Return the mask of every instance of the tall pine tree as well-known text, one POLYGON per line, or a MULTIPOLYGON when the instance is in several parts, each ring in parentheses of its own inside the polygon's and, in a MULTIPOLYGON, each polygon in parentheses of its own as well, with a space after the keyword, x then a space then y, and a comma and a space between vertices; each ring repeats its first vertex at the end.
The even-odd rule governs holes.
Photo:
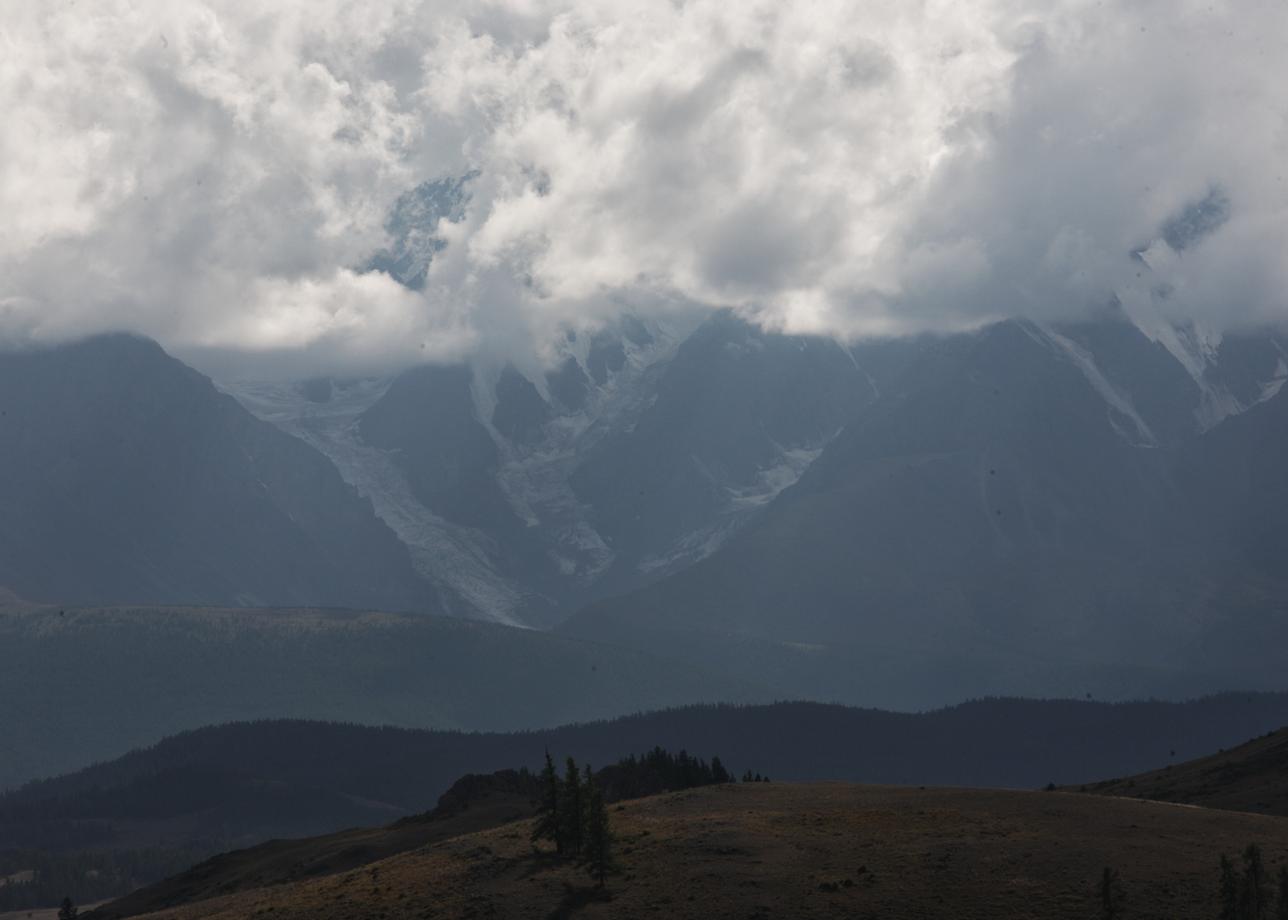
POLYGON ((609 822, 608 812, 601 791, 592 783, 587 785, 585 792, 586 806, 586 823, 584 849, 587 870, 602 889, 605 883, 605 876, 615 868, 612 851, 613 847, 613 838, 609 822))
POLYGON ((1228 856, 1223 854, 1220 859, 1220 899, 1221 907, 1220 920, 1239 920, 1239 904, 1238 879, 1232 862, 1228 856))
POLYGON ((1114 920, 1121 916, 1124 894, 1118 871, 1107 867, 1103 869, 1099 890, 1101 905, 1101 915, 1104 920, 1114 920))
POLYGON ((559 813, 560 835, 564 845, 560 852, 566 855, 575 857, 580 856, 582 849, 584 821, 584 791, 581 775, 573 759, 570 755, 566 762, 566 770, 560 796, 559 813))
POLYGON ((732 781, 732 777, 722 763, 718 756, 713 756, 711 763, 711 775, 713 783, 727 783, 732 781))
POLYGON ((1264 920, 1269 906, 1268 878, 1259 845, 1249 844, 1244 853, 1244 871, 1240 895, 1241 920, 1264 920))
POLYGON ((559 810, 559 781, 552 758, 547 750, 545 756, 545 764, 540 777, 541 793, 536 822, 532 830, 531 839, 533 843, 543 839, 554 842, 557 852, 563 853, 564 844, 559 810))

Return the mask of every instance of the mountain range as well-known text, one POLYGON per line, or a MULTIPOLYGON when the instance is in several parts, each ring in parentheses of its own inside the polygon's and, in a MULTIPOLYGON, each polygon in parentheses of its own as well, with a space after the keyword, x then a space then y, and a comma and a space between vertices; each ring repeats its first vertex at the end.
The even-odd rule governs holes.
POLYGON ((0 586, 38 605, 350 607, 487 620, 640 653, 769 694, 913 708, 989 693, 1129 698, 1283 686, 1274 648, 1288 637, 1288 445, 1285 336, 1271 330, 1221 335, 1134 320, 1120 303, 1094 319, 1057 325, 1010 319, 970 333, 854 343, 768 332, 724 312, 697 322, 624 319, 591 334, 570 335, 544 369, 503 362, 418 366, 388 378, 212 382, 145 340, 119 334, 55 348, 0 353, 0 586))

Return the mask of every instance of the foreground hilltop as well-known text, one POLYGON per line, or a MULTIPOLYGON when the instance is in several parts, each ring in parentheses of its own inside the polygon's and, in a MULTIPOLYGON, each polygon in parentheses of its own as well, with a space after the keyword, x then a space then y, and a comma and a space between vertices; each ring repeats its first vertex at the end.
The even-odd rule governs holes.
POLYGON ((1273 872, 1288 859, 1288 824, 1272 817, 1067 793, 904 788, 842 784, 735 784, 710 787, 623 803, 612 810, 621 868, 601 895, 582 870, 531 850, 528 821, 461 836, 339 874, 202 901, 148 915, 159 920, 212 920, 262 916, 332 920, 344 918, 562 917, 786 917, 1040 917, 1084 920, 1099 908, 1097 884, 1105 867, 1117 869, 1134 916, 1179 918, 1216 916, 1218 856, 1258 841, 1273 872))
MULTIPOLYGON (((580 762, 603 765, 656 746, 719 757, 737 772, 750 767, 784 781, 844 781, 877 784, 1034 788, 1133 774, 1170 761, 1177 764, 1288 724, 1288 695, 1233 694, 1184 703, 986 700, 915 715, 802 702, 759 706, 695 706, 534 732, 472 733, 384 728, 302 721, 242 722, 186 732, 117 759, 0 795, 0 874, 37 871, 38 888, 0 889, 0 908, 54 903, 65 894, 84 904, 169 878, 220 852, 254 847, 275 838, 314 838, 347 828, 380 826, 425 811, 461 775, 540 765, 545 750, 571 755, 580 762)), ((465 650, 478 632, 542 641, 545 668, 564 667, 560 685, 528 682, 527 702, 573 683, 633 673, 604 657, 578 658, 543 634, 436 618, 413 618, 417 623, 455 625, 462 634, 440 633, 439 645, 465 650)), ((517 698, 525 673, 521 644, 510 647, 507 684, 490 686, 440 652, 441 667, 424 671, 388 700, 428 706, 438 689, 460 688, 450 699, 465 704, 467 691, 495 706, 517 698)), ((340 700, 347 689, 360 685, 357 673, 338 669, 311 676, 315 701, 340 700)), ((308 864, 339 872, 331 850, 370 842, 364 833, 306 846, 308 864)), ((243 888, 244 865, 227 863, 201 885, 222 894, 229 870, 243 888)), ((380 649, 392 663, 404 630, 392 629, 380 649)), ((190 676, 187 693, 165 699, 193 701, 202 684, 190 676)), ((423 845, 423 838, 406 835, 390 842, 396 849, 423 845)), ((275 644, 285 673, 294 674, 285 642, 275 644)), ((238 691, 248 703, 258 684, 249 683, 238 691)), ((367 850, 366 862, 395 852, 367 850)), ((26 751, 19 738, 10 738, 15 755, 26 751)), ((275 861, 281 851, 255 855, 275 861)), ((167 666, 192 665, 189 656, 167 666)), ((15 713, 15 700, 0 695, 15 713)), ((74 621, 74 610, 57 621, 74 621)))

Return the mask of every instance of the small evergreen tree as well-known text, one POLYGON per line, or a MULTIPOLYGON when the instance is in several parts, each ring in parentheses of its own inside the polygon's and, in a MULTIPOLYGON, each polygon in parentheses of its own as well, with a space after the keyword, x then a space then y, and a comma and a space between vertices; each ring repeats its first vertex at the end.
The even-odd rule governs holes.
POLYGON ((581 775, 573 759, 570 755, 566 762, 566 770, 560 797, 559 819, 564 846, 561 852, 565 855, 576 857, 581 855, 582 849, 585 814, 584 790, 581 775))
POLYGON ((1281 866, 1278 877, 1278 890, 1275 916, 1277 920, 1288 920, 1288 866, 1281 866))
POLYGON ((593 791, 599 791, 591 767, 588 763, 584 768, 582 787, 581 832, 582 855, 585 856, 588 838, 588 831, 590 819, 591 795, 593 791))
POLYGON ((1099 887, 1099 893, 1101 905, 1101 916, 1106 920, 1116 920, 1121 916, 1123 903, 1125 896, 1118 871, 1107 867, 1103 871, 1099 887))
POLYGON ((593 783, 588 785, 585 793, 587 818, 584 848, 587 872, 596 880, 600 888, 604 887, 606 874, 615 868, 612 853, 613 839, 607 810, 602 793, 593 783))
POLYGON ((729 782, 732 778, 718 756, 713 756, 711 763, 711 775, 714 782, 720 784, 729 782))
POLYGON ((1232 862, 1227 855, 1223 854, 1220 859, 1220 895, 1221 907, 1220 920, 1239 920, 1239 904, 1238 879, 1232 862))
POLYGON ((1269 905, 1268 880, 1259 846, 1254 843, 1246 848, 1243 855, 1244 869, 1238 902, 1240 911, 1239 920, 1264 920, 1269 905))
POLYGON ((57 916, 59 920, 75 920, 78 915, 78 909, 69 897, 65 897, 60 905, 57 916))
POLYGON ((562 853, 563 847, 559 809, 559 781, 552 758, 547 750, 545 756, 545 764, 540 777, 541 793, 536 822, 532 830, 531 839, 533 843, 543 839, 554 842, 557 852, 562 853))

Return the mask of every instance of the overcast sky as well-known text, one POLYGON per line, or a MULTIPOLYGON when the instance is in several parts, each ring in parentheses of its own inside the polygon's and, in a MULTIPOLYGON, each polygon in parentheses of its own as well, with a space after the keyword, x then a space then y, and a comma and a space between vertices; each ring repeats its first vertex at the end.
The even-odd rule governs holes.
POLYGON ((852 336, 967 327, 1007 314, 1050 319, 1101 307, 1117 293, 1133 310, 1222 327, 1283 319, 1288 309, 1288 4, 1281 0, 1050 0, 863 0, 808 2, 703 0, 433 1, 43 0, 0 7, 0 340, 46 342, 106 329, 137 329, 171 346, 292 354, 321 370, 389 366, 527 342, 539 350, 569 327, 591 327, 621 310, 734 307, 774 328, 852 336), (419 292, 364 266, 388 241, 384 225, 398 196, 425 181, 472 174, 463 219, 438 225, 444 242, 419 292), (1197 234, 1177 234, 1177 218, 1216 211, 1197 234))

